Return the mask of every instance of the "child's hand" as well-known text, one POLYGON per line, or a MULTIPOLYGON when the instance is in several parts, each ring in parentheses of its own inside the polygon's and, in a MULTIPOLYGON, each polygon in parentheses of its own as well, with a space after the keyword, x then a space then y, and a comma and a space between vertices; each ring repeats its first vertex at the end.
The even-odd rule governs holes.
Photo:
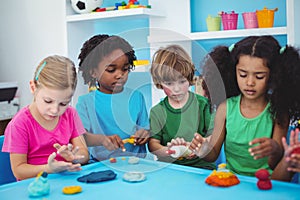
POLYGON ((253 145, 258 144, 257 146, 249 148, 250 155, 251 154, 254 158, 255 160, 266 157, 270 156, 280 148, 279 144, 274 140, 270 138, 256 138, 249 143, 249 145, 253 145))
POLYGON ((101 139, 101 143, 107 150, 112 151, 117 149, 121 146, 117 144, 116 146, 114 142, 113 143, 114 139, 114 136, 110 136, 102 135, 101 139))
POLYGON ((188 149, 190 145, 190 143, 184 140, 186 139, 182 138, 176 137, 178 138, 172 139, 169 143, 168 141, 167 146, 168 150, 167 151, 171 150, 171 147, 176 146, 185 146, 187 150, 187 152, 191 152, 187 154, 183 157, 186 159, 192 159, 196 157, 195 153, 189 149, 188 149))
POLYGON ((135 140, 134 146, 135 145, 143 145, 147 143, 149 141, 150 133, 148 130, 142 129, 138 129, 140 130, 137 130, 133 136, 135 140))
POLYGON ((169 148, 176 145, 181 145, 188 146, 188 143, 183 139, 185 138, 178 138, 177 136, 177 138, 170 140, 172 141, 167 143, 168 148, 169 148))
POLYGON ((124 144, 122 140, 119 136, 119 135, 114 134, 116 135, 106 136, 108 137, 110 141, 112 146, 109 147, 111 148, 113 147, 114 149, 121 148, 122 148, 123 151, 127 150, 124 148, 124 144))
POLYGON ((85 157, 82 155, 77 155, 78 150, 79 152, 79 147, 74 147, 73 149, 73 145, 69 143, 68 145, 61 145, 57 143, 56 143, 52 146, 57 149, 57 154, 58 154, 62 157, 67 161, 74 163, 78 163, 78 159, 79 160, 85 157))
POLYGON ((190 145, 190 149, 195 152, 197 156, 199 156, 201 151, 201 147, 204 142, 206 142, 206 138, 202 137, 199 133, 195 133, 194 137, 190 145))
POLYGON ((71 171, 69 172, 80 171, 81 169, 81 164, 77 163, 78 164, 74 164, 70 162, 60 161, 55 160, 56 154, 54 151, 48 158, 47 168, 48 168, 47 172, 52 173, 56 173, 64 171, 71 171))
POLYGON ((288 166, 287 170, 289 171, 296 172, 300 172, 300 154, 298 153, 293 153, 293 152, 296 148, 300 148, 299 135, 299 129, 294 130, 291 131, 289 141, 290 145, 288 145, 285 138, 283 136, 282 141, 284 147, 285 153, 285 161, 287 162, 288 166))

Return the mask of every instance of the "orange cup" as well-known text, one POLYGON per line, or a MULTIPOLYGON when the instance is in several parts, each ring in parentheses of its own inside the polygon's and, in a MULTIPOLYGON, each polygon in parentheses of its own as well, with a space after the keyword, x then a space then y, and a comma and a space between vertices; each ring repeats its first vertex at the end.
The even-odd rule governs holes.
POLYGON ((273 27, 274 21, 274 14, 278 9, 279 8, 271 9, 267 9, 265 6, 263 10, 257 10, 256 12, 258 24, 259 29, 260 28, 266 28, 273 27))

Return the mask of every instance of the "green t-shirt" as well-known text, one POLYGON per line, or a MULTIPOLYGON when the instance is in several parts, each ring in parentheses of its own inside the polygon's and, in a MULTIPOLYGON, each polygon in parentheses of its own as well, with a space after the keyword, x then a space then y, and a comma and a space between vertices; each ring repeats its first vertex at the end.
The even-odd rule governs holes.
MULTIPOLYGON (((189 97, 187 103, 180 109, 176 109, 172 108, 168 101, 168 97, 165 97, 164 100, 159 103, 152 108, 150 112, 150 128, 152 136, 150 137, 160 140, 161 144, 165 146, 173 139, 179 137, 184 138, 186 141, 191 142, 193 138, 195 133, 197 132, 203 136, 207 136, 206 134, 209 129, 211 115, 210 112, 210 107, 208 101, 205 97, 189 92, 189 97)), ((206 162, 197 157, 198 158, 192 159, 183 159, 174 161, 171 157, 163 158, 158 157, 158 160, 166 162, 175 162, 173 163, 184 165, 196 167, 212 169, 215 168, 215 164, 213 163, 206 162)))
POLYGON ((240 105, 241 95, 227 99, 226 127, 226 135, 225 144, 224 148, 226 157, 227 164, 227 168, 235 173, 250 176, 255 176, 255 173, 258 169, 263 168, 273 172, 268 165, 268 158, 264 158, 256 160, 250 154, 248 150, 250 147, 249 142, 256 138, 266 137, 271 138, 272 136, 273 122, 271 114, 269 111, 270 104, 268 103, 264 110, 257 117, 253 118, 246 118, 241 114, 240 109, 240 105))

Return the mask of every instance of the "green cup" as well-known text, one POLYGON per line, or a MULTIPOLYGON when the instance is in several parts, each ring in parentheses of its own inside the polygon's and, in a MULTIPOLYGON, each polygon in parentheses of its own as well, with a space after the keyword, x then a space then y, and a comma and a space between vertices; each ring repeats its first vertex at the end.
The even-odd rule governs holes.
POLYGON ((207 19, 206 17, 206 22, 208 31, 220 31, 221 25, 221 17, 219 16, 214 17, 210 15, 208 15, 207 19))

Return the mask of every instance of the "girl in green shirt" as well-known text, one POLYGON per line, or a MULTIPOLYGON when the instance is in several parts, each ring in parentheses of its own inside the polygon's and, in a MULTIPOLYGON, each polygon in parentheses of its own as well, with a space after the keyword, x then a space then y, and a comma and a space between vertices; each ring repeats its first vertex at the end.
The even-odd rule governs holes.
POLYGON ((283 146, 281 140, 282 137, 286 137, 289 122, 289 118, 299 111, 296 95, 292 95, 291 89, 297 88, 292 80, 288 81, 286 80, 289 69, 293 68, 299 71, 299 54, 293 47, 287 46, 281 47, 276 39, 271 36, 251 36, 241 40, 235 44, 229 47, 221 46, 216 47, 209 55, 206 61, 206 65, 204 69, 204 79, 208 87, 210 99, 216 99, 217 104, 221 102, 218 106, 214 123, 214 130, 210 139, 203 138, 200 134, 196 134, 190 147, 197 155, 210 162, 216 160, 224 143, 227 168, 235 173, 250 176, 254 176, 256 171, 261 168, 268 169, 271 173, 283 156, 283 146), (224 87, 216 87, 220 82, 224 84, 224 87), (221 74, 219 81, 216 78, 218 74, 221 74))

